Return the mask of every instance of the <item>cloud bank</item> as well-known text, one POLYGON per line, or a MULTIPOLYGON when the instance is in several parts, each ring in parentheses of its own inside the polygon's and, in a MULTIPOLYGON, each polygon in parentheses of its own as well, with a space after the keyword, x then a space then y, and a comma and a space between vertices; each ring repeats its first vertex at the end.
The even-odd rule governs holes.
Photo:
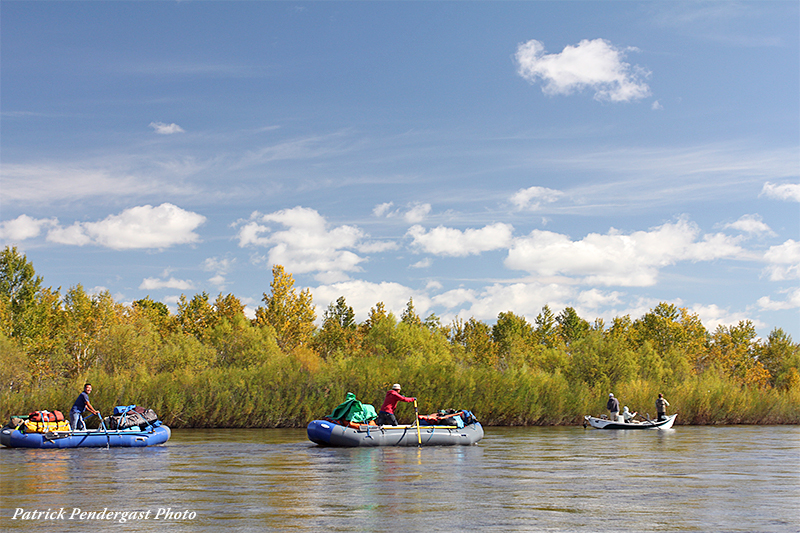
POLYGON ((198 243, 200 239, 195 230, 207 220, 204 216, 180 208, 172 204, 165 203, 155 207, 147 205, 130 208, 117 215, 111 215, 100 221, 94 222, 77 222, 67 227, 61 226, 57 219, 34 219, 26 215, 21 215, 13 220, 3 222, 0 226, 0 235, 4 241, 18 242, 37 237, 46 230, 46 241, 60 244, 81 246, 88 245, 95 245, 118 250, 145 249, 162 249, 181 244, 198 243))

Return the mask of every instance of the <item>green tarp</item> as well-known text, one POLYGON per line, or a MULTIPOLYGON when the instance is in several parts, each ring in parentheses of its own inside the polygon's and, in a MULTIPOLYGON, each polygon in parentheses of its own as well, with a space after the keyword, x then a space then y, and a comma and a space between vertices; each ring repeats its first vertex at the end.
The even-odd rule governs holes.
POLYGON ((357 400, 354 393, 348 392, 345 401, 335 408, 330 418, 341 420, 343 419, 357 423, 365 423, 378 417, 374 407, 369 404, 363 404, 357 400))

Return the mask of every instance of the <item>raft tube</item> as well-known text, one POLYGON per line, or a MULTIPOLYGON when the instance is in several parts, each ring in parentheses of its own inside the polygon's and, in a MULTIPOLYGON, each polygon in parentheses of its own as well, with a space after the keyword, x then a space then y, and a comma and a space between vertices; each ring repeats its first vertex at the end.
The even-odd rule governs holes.
POLYGON ((156 427, 151 427, 146 430, 110 430, 106 432, 101 429, 81 431, 37 433, 25 433, 13 428, 3 428, 0 432, 0 444, 7 447, 20 448, 56 449, 86 447, 146 447, 165 443, 171 437, 171 431, 168 426, 162 424, 156 427))
POLYGON ((475 444, 483 438, 484 432, 480 423, 476 422, 469 424, 462 428, 454 426, 419 426, 415 425, 383 426, 361 425, 357 428, 347 427, 324 420, 313 420, 307 427, 308 439, 319 445, 327 446, 348 447, 403 446, 434 446, 471 445, 475 444))

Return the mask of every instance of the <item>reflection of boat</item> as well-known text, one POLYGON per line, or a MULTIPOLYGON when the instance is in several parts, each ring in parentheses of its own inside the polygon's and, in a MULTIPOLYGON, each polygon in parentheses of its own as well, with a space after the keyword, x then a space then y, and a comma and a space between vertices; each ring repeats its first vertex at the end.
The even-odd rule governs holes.
POLYGON ((33 433, 23 432, 13 427, 4 427, 0 433, 0 442, 3 446, 21 448, 41 448, 45 449, 60 448, 93 447, 142 447, 156 445, 165 443, 171 437, 171 431, 168 426, 163 425, 151 426, 144 430, 135 429, 113 430, 94 429, 79 431, 55 431, 43 433, 33 433))
POLYGON ((308 424, 307 431, 308 437, 311 441, 321 445, 349 447, 394 446, 426 446, 471 445, 476 443, 483 438, 484 432, 480 423, 475 421, 460 428, 456 426, 422 425, 377 426, 365 424, 344 426, 328 420, 315 420, 308 424))
POLYGON ((640 422, 636 422, 628 423, 620 421, 615 421, 605 418, 598 418, 587 415, 585 418, 584 426, 589 425, 597 429, 650 429, 671 429, 678 414, 674 414, 661 421, 651 420, 640 422))

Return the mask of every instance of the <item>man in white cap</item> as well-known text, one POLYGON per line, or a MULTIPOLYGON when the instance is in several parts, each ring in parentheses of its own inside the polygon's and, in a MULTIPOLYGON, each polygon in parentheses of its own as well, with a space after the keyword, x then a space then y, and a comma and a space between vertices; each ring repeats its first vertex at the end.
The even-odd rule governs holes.
POLYGON ((405 397, 400 394, 401 386, 396 382, 387 393, 383 404, 380 409, 376 421, 377 425, 399 425, 394 414, 394 410, 398 402, 412 402, 417 399, 414 397, 405 397))
POLYGON ((618 421, 619 409, 619 401, 614 397, 613 393, 609 393, 609 398, 607 404, 607 408, 610 412, 610 420, 615 422, 618 421))

